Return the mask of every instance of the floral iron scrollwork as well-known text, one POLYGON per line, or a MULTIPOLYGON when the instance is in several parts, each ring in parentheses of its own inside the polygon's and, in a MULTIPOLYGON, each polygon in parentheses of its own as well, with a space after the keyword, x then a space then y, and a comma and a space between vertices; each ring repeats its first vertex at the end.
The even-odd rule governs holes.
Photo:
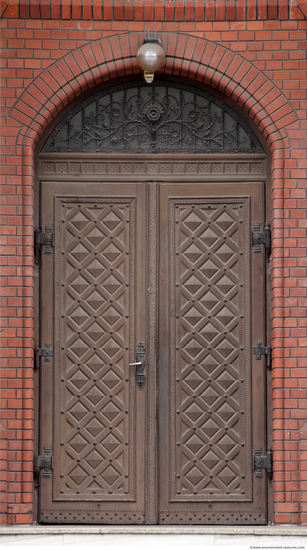
POLYGON ((172 82, 156 81, 150 88, 142 82, 138 82, 116 86, 95 94, 68 113, 53 131, 44 145, 43 152, 107 152, 156 153, 179 152, 211 153, 218 152, 263 153, 261 145, 249 127, 233 110, 218 99, 199 89, 172 82))

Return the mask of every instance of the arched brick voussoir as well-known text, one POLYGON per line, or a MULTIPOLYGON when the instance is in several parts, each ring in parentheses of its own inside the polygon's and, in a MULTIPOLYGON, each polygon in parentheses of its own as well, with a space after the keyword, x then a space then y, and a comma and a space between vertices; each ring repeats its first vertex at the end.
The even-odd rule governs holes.
MULTIPOLYGON (((188 76, 192 80, 205 83, 220 91, 239 104, 260 129, 273 150, 286 146, 285 131, 297 118, 287 99, 269 78, 251 63, 238 54, 208 40, 182 34, 166 33, 161 36, 163 46, 166 52, 166 63, 162 70, 164 74, 188 76)), ((70 53, 58 60, 44 71, 34 80, 17 100, 8 116, 23 127, 24 131, 19 134, 19 144, 21 135, 35 144, 53 118, 70 102, 85 91, 101 83, 120 76, 141 73, 136 61, 136 53, 144 38, 144 33, 128 33, 93 41, 70 53)))

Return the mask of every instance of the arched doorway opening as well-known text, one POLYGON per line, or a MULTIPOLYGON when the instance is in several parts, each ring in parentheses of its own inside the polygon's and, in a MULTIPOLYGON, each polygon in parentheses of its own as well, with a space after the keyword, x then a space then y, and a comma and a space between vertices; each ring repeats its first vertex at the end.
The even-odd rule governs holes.
POLYGON ((139 80, 106 88, 78 103, 52 129, 38 157, 38 177, 40 184, 40 229, 54 235, 54 247, 40 246, 40 349, 52 348, 49 365, 42 364, 40 379, 40 449, 53 456, 52 472, 47 466, 40 475, 39 522, 50 523, 264 524, 267 520, 267 478, 263 470, 253 469, 255 448, 264 454, 267 446, 266 391, 266 359, 257 360, 252 350, 258 341, 266 345, 266 253, 259 247, 252 247, 250 234, 267 221, 265 213, 266 156, 255 133, 231 107, 206 91, 178 82, 160 80, 149 87, 139 80))

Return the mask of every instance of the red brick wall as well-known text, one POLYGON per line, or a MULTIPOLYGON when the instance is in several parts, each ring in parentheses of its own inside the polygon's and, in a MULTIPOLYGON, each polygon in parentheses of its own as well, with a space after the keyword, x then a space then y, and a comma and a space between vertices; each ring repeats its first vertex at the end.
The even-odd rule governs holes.
POLYGON ((33 263, 33 161, 36 142, 54 116, 73 98, 104 80, 139 72, 135 56, 149 21, 160 32, 167 55, 164 73, 188 76, 217 88, 239 104, 259 128, 270 146, 272 157, 272 217, 273 239, 272 286, 273 412, 275 523, 307 523, 307 424, 307 294, 306 270, 307 152, 306 90, 307 0, 198 0, 194 1, 105 0, 0 0, 1 55, 1 174, 0 216, 1 232, 1 398, 0 409, 1 462, 0 466, 2 495, 0 513, 2 523, 31 523, 33 519, 33 496, 32 469, 34 403, 33 398, 33 348, 34 344, 33 263))

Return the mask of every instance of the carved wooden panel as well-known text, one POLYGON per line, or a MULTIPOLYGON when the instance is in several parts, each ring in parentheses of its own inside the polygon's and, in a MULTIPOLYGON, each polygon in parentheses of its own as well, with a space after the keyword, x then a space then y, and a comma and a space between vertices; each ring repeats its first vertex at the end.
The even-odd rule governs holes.
POLYGON ((50 524, 86 524, 91 525, 98 524, 117 525, 126 524, 131 525, 144 523, 145 513, 141 510, 133 510, 123 509, 114 502, 114 509, 109 509, 104 511, 95 509, 90 509, 84 506, 81 510, 74 508, 60 508, 44 509, 41 511, 40 522, 50 524))
POLYGON ((56 356, 59 360, 60 378, 55 395, 55 467, 54 488, 56 500, 78 499, 129 500, 135 498, 134 460, 134 409, 133 384, 129 383, 129 347, 133 347, 134 307, 134 270, 130 263, 134 261, 134 212, 135 208, 134 199, 68 198, 57 197, 56 202, 57 229, 56 286, 56 308, 55 341, 57 345, 56 356))
POLYGON ((191 525, 235 525, 239 526, 246 525, 262 525, 266 524, 266 513, 262 510, 247 511, 243 509, 237 511, 231 510, 218 510, 214 509, 214 510, 204 512, 200 511, 196 511, 162 512, 159 515, 159 520, 160 524, 191 525))
POLYGON ((235 178, 237 181, 241 179, 256 180, 265 176, 266 172, 266 159, 264 155, 253 155, 252 159, 247 155, 243 156, 233 155, 190 155, 184 154, 179 157, 173 157, 169 155, 160 155, 156 157, 144 155, 129 155, 129 159, 123 159, 122 155, 114 154, 110 155, 102 154, 91 155, 82 153, 77 156, 72 153, 64 157, 58 154, 48 154, 40 154, 39 165, 39 175, 44 178, 48 177, 54 180, 72 180, 88 178, 92 181, 106 177, 115 179, 136 176, 141 179, 152 177, 163 179, 183 177, 209 179, 227 180, 235 178))
POLYGON ((170 200, 171 310, 175 310, 175 316, 171 318, 171 417, 172 461, 171 500, 213 499, 242 500, 251 499, 250 442, 250 420, 249 373, 246 369, 245 357, 249 350, 250 327, 249 310, 249 265, 246 247, 249 236, 249 199, 221 199, 207 198, 186 200, 170 200))

